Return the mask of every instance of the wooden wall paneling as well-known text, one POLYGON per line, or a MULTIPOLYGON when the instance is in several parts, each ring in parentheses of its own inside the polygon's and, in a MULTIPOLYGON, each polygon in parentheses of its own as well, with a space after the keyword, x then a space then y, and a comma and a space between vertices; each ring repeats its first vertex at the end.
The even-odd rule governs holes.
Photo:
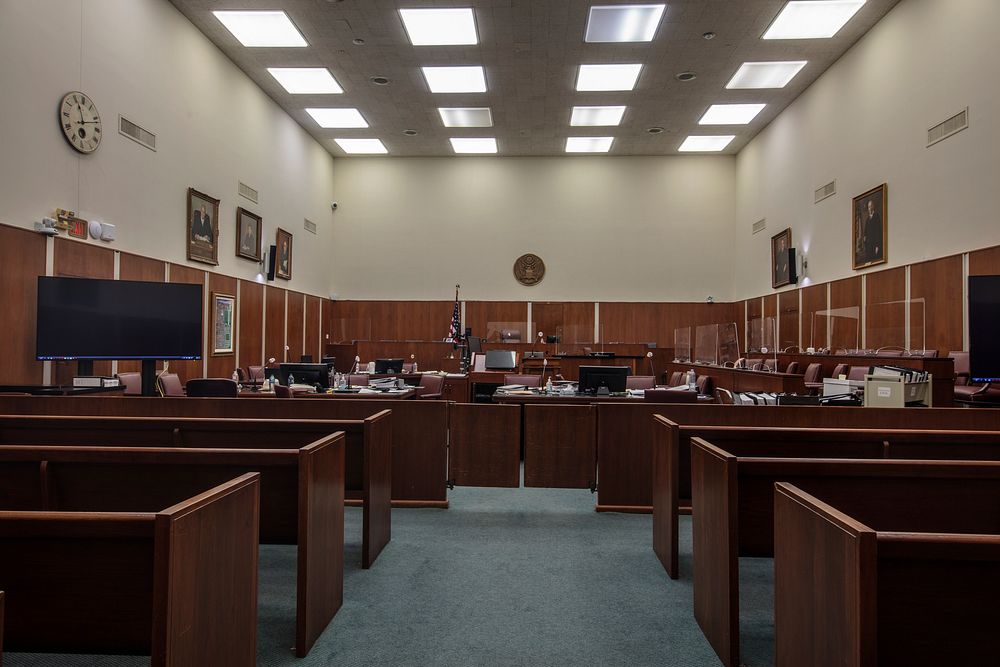
POLYGON ((938 349, 940 354, 945 354, 950 350, 963 350, 962 257, 958 255, 911 265, 910 270, 910 347, 916 349, 938 349))
MULTIPOLYGON (((563 302, 562 307, 562 322, 564 335, 578 337, 585 332, 589 332, 589 336, 593 338, 595 308, 593 302, 563 302)), ((548 329, 541 328, 545 333, 549 333, 548 329)), ((533 312, 533 318, 538 319, 533 312)))
POLYGON ((763 332, 764 328, 763 321, 763 307, 761 298, 753 298, 747 300, 747 336, 746 340, 747 344, 747 350, 758 350, 763 344, 764 337, 763 332))
POLYGON ((826 317, 818 314, 825 312, 828 308, 827 283, 812 285, 801 287, 801 309, 800 316, 802 320, 802 344, 804 348, 813 347, 817 349, 830 347, 826 327, 826 317))
MULTIPOLYGON (((183 265, 179 265, 170 263, 170 283, 177 283, 205 285, 205 270, 183 265)), ((192 361, 175 361, 169 362, 169 372, 177 373, 182 383, 192 378, 203 377, 204 367, 202 360, 192 361)), ((208 330, 212 324, 208 321, 203 323, 203 333, 202 350, 203 356, 207 354, 207 348, 209 344, 208 330)), ((207 318, 211 317, 210 312, 207 318)))
POLYGON ((836 281, 830 283, 830 306, 832 323, 831 332, 831 349, 857 349, 861 347, 860 325, 861 321, 861 276, 857 275, 849 278, 836 281))
POLYGON ((777 293, 777 307, 779 315, 778 348, 783 350, 793 346, 798 347, 800 343, 799 339, 800 325, 799 314, 799 293, 798 288, 777 293))
POLYGON ((318 362, 322 359, 322 352, 320 348, 320 330, 319 328, 322 299, 315 296, 305 295, 305 348, 304 353, 313 355, 314 359, 318 362))
POLYGON ((764 320, 763 340, 766 347, 771 351, 775 349, 778 343, 777 320, 777 314, 778 302, 776 292, 763 296, 763 308, 762 312, 764 320))
POLYGON ((975 251, 969 253, 969 276, 984 275, 1000 275, 1000 246, 996 246, 975 251))
MULTIPOLYGON (((305 301, 305 295, 294 291, 287 291, 287 339, 286 343, 288 347, 287 360, 293 362, 299 362, 305 350, 303 345, 305 301)), ((320 360, 311 352, 315 362, 320 360)))
MULTIPOLYGON (((163 282, 165 274, 165 262, 158 260, 129 253, 121 252, 119 263, 119 279, 156 282, 163 282)), ((117 365, 118 373, 141 371, 141 361, 120 360, 117 365)), ((162 367, 159 362, 156 367, 162 367)))
MULTIPOLYGON (((208 356, 207 377, 230 378, 237 364, 235 353, 216 356, 211 353, 214 347, 214 337, 211 304, 206 325, 206 345, 208 356)), ((232 277, 213 273, 209 273, 209 283, 210 299, 213 292, 237 297, 237 279, 232 277)), ((238 319, 234 324, 234 342, 239 340, 239 324, 238 319)))
MULTIPOLYGON (((107 279, 114 279, 114 251, 109 248, 79 241, 58 237, 54 239, 54 254, 53 275, 58 276, 107 279)), ((70 384, 76 374, 77 362, 53 362, 52 380, 57 384, 70 384)), ((111 375, 111 361, 97 361, 94 365, 94 374, 99 375, 111 375)))
MULTIPOLYGON (((487 337, 487 328, 489 323, 509 322, 515 324, 522 333, 522 342, 530 342, 527 326, 527 302, 505 301, 466 301, 466 327, 471 327, 473 336, 487 337)), ((436 337, 442 339, 447 332, 436 337)))
MULTIPOLYGON (((561 302, 532 302, 532 317, 534 329, 532 335, 536 336, 539 331, 543 332, 546 336, 559 335, 569 341, 575 334, 571 329, 565 326, 565 304, 561 302)), ((590 330, 594 331, 592 325, 590 330)), ((590 310, 593 312, 593 305, 590 310)))
POLYGON ((265 364, 262 354, 263 336, 263 302, 264 286, 258 282, 240 280, 239 285, 240 295, 238 332, 239 348, 238 365, 244 368, 252 365, 256 366, 265 364))
POLYGON ((876 350, 885 347, 903 347, 905 343, 906 325, 905 316, 906 270, 904 266, 867 274, 866 283, 865 348, 876 350))
POLYGON ((280 363, 286 359, 284 348, 285 302, 286 290, 268 285, 265 290, 264 358, 265 362, 271 358, 275 359, 276 363, 280 363))
POLYGON ((389 318, 388 324, 394 325, 394 329, 390 328, 392 335, 391 340, 404 341, 422 341, 441 340, 448 334, 454 307, 454 301, 403 301, 394 303, 395 310, 387 314, 389 318))
POLYGON ((43 364, 36 359, 37 277, 45 275, 46 263, 46 237, 31 231, 0 224, 0 244, 4 249, 2 268, 3 297, 2 301, 5 320, 5 360, 0 382, 14 384, 41 384, 43 380, 43 364))

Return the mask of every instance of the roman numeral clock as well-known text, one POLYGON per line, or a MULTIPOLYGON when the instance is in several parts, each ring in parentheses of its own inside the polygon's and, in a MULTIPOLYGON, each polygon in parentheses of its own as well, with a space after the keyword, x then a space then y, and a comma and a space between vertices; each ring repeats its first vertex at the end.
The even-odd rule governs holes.
POLYGON ((60 128, 72 148, 81 153, 88 154, 95 152, 100 145, 102 137, 102 123, 98 110, 91 99, 83 93, 76 91, 67 93, 62 99, 59 108, 59 116, 60 128))

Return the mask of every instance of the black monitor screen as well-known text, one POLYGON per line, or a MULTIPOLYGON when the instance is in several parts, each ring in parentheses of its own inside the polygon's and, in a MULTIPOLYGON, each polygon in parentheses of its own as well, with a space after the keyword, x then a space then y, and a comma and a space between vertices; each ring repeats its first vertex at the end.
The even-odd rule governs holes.
POLYGON ((1000 276, 970 276, 968 294, 969 308, 970 376, 974 382, 983 382, 1000 381, 1000 276))
POLYGON ((200 359, 202 355, 202 285, 55 277, 38 277, 36 359, 43 360, 85 359, 200 359))
POLYGON ((298 384, 315 385, 319 384, 323 388, 329 388, 329 365, 322 363, 280 363, 278 373, 278 380, 283 385, 298 384))
POLYGON ((482 353, 482 338, 475 336, 466 336, 467 344, 469 353, 482 353))
POLYGON ((490 350, 486 352, 485 365, 486 369, 491 370, 514 370, 516 367, 516 354, 514 351, 502 350, 490 350))
POLYGON ((610 393, 621 393, 626 391, 627 378, 630 374, 630 368, 626 366, 579 366, 578 392, 582 393, 595 393, 602 387, 606 387, 610 393))
POLYGON ((399 358, 400 359, 376 359, 375 364, 375 374, 394 374, 402 373, 403 363, 403 359, 399 358))

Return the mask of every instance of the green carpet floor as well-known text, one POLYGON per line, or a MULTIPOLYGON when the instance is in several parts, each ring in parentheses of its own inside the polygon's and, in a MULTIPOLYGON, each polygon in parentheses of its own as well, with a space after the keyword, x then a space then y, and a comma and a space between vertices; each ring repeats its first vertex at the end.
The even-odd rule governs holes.
MULTIPOLYGON (((681 518, 681 580, 671 582, 652 552, 650 516, 594 513, 594 496, 587 491, 540 489, 457 489, 449 493, 450 510, 398 510, 393 513, 393 539, 370 571, 360 570, 360 509, 347 508, 345 604, 305 660, 293 657, 295 547, 261 546, 258 665, 273 666, 525 667, 530 666, 715 667, 721 663, 701 633, 692 613, 690 519, 681 518)), ((772 560, 741 559, 742 639, 745 663, 750 667, 773 665, 772 560)), ((4 667, 130 667, 149 664, 146 657, 6 654, 4 667)))

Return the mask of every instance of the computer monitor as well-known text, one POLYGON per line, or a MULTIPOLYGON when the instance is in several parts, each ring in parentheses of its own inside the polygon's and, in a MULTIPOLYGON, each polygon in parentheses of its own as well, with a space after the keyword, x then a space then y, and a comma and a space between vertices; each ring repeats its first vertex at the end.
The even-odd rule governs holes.
POLYGON ((623 393, 626 389, 626 379, 630 374, 630 368, 626 366, 579 366, 578 392, 582 393, 597 393, 603 386, 610 393, 623 393))
POLYGON ((384 358, 380 359, 376 359, 374 370, 376 374, 397 374, 402 373, 403 365, 403 359, 401 358, 395 359, 384 358))
POLYGON ((281 384, 287 386, 289 384, 289 376, 293 376, 295 384, 318 385, 323 388, 329 388, 329 368, 327 364, 321 363, 280 363, 278 373, 278 378, 281 384))
POLYGON ((515 370, 516 366, 516 354, 514 351, 502 350, 490 350, 486 352, 485 366, 487 370, 504 370, 506 371, 515 370))
POLYGON ((482 353, 482 341, 481 337, 473 336, 467 336, 467 347, 469 353, 482 353))

